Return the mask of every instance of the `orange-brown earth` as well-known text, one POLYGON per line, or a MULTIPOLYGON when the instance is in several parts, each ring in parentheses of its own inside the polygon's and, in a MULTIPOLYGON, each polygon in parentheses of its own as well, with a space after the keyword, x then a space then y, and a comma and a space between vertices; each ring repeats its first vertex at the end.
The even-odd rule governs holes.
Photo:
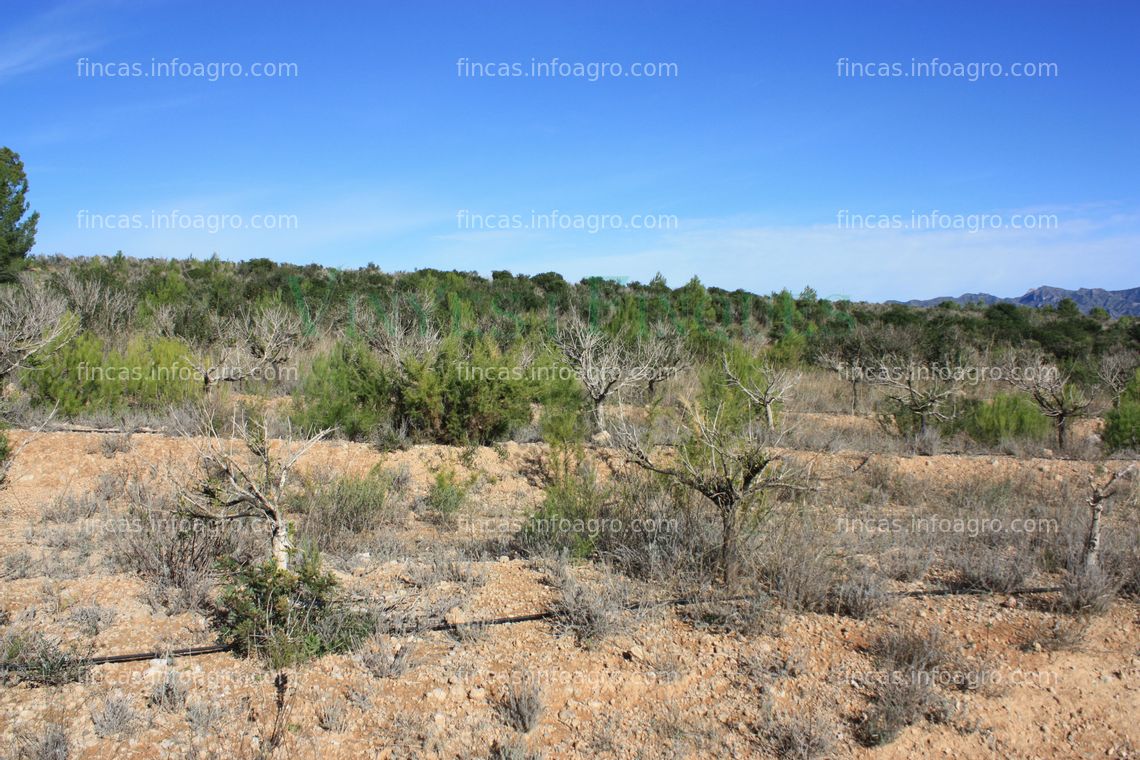
MULTIPOLYGON (((493 742, 513 737, 494 707, 508 682, 528 671, 542 684, 545 708, 538 726, 522 741, 547 757, 766 757, 754 733, 767 709, 832 720, 835 757, 1077 758, 1138 756, 1140 744, 1140 607, 1122 600, 1095 620, 1078 651, 1023 651, 1018 644, 1053 616, 1031 600, 984 595, 906 598, 873 621, 812 614, 787 615, 778 634, 749 637, 696 630, 665 608, 642 614, 630 630, 587 651, 554 632, 547 621, 496 626, 462 641, 442 632, 415 635, 416 665, 399 679, 375 680, 349 656, 330 656, 289 673, 292 687, 283 757, 487 757, 493 742), (863 648, 878 630, 937 623, 968 653, 990 663, 985 689, 945 691, 960 709, 947 725, 918 722, 885 747, 866 749, 854 740, 852 727, 866 707, 875 667, 863 648), (790 675, 769 674, 768 666, 788 658, 799 664, 790 675)), ((195 734, 184 712, 146 706, 151 680, 166 667, 161 661, 96 666, 86 681, 57 687, 10 686, 0 689, 0 745, 10 748, 46 722, 62 722, 72 739, 73 756, 84 758, 255 756, 274 714, 273 676, 256 663, 225 653, 175 660, 173 666, 189 686, 188 704, 212 704, 222 711, 209 730, 195 734), (131 738, 98 738, 90 716, 108 694, 126 694, 140 718, 131 738)), ((92 555, 72 573, 42 573, 0 581, 0 607, 12 621, 109 654, 209 644, 215 640, 206 619, 197 614, 164 615, 148 606, 140 579, 111 569, 95 534, 92 555), (90 640, 69 620, 69 610, 93 603, 116 610, 115 621, 90 640)), ((91 491, 106 472, 161 478, 166 468, 193 460, 188 441, 156 435, 135 435, 128 451, 103 455, 98 434, 47 433, 20 452, 0 497, 0 560, 23 551, 38 559, 56 550, 42 544, 42 513, 57 495, 91 491)), ((373 466, 408 467, 414 493, 425 493, 435 468, 445 464, 478 477, 469 508, 474 516, 517 519, 542 500, 541 482, 532 474, 544 452, 541 445, 506 444, 499 452, 480 448, 463 464, 460 449, 426 445, 384 455, 362 444, 320 443, 301 464, 311 471, 365 472, 373 466)), ((543 611, 556 593, 529 562, 498 557, 483 562, 487 583, 475 589, 456 588, 463 618, 472 620, 543 611)), ((1088 462, 984 456, 895 457, 898 473, 945 485, 1000 472, 1082 483, 1094 466, 1088 462)), ((423 591, 405 582, 413 558, 457 537, 411 518, 401 537, 410 557, 378 560, 339 574, 346 588, 358 593, 405 597, 411 605, 423 591)), ((819 457, 836 470, 848 469, 864 457, 851 453, 819 457)), ((28 433, 10 431, 14 446, 28 433)))

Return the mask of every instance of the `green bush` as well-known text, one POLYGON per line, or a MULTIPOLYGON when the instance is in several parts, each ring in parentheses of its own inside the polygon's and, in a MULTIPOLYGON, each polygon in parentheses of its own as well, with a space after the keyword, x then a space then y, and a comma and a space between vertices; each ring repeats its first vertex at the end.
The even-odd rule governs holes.
POLYGON ((529 421, 531 390, 517 356, 501 352, 489 339, 477 340, 465 351, 457 340, 451 339, 444 342, 434 360, 405 361, 397 395, 399 416, 413 434, 443 444, 489 444, 504 438, 514 429, 529 421))
POLYGON ((449 518, 457 513, 466 500, 468 487, 460 482, 455 472, 450 469, 445 469, 436 473, 435 479, 426 497, 427 506, 430 511, 444 518, 449 518))
POLYGON ((1105 416, 1104 442, 1109 451, 1115 451, 1125 449, 1140 450, 1140 403, 1122 400, 1118 407, 1107 412, 1105 416))
POLYGON ((433 358, 406 357, 397 369, 385 367, 364 345, 342 342, 328 355, 317 360, 298 393, 296 421, 305 427, 337 427, 344 436, 358 441, 384 428, 404 428, 416 439, 452 445, 472 443, 485 445, 504 438, 515 428, 529 420, 530 391, 513 357, 502 354, 488 341, 477 341, 471 349, 464 352, 456 340, 447 340, 433 358))
POLYGON ((318 552, 313 551, 302 554, 297 570, 281 570, 273 560, 259 565, 248 566, 230 563, 230 580, 220 597, 216 618, 220 640, 233 646, 240 655, 261 657, 273 670, 289 667, 326 654, 347 652, 354 648, 371 633, 374 621, 368 614, 347 609, 335 594, 337 582, 333 574, 322 574, 318 552))
POLYGON ((550 468, 556 479, 570 478, 574 463, 581 460, 585 441, 591 430, 591 409, 583 391, 574 378, 560 375, 557 367, 552 367, 552 377, 540 390, 542 407, 539 422, 539 430, 542 438, 550 447, 550 468))
POLYGON ((1107 450, 1114 451, 1125 449, 1140 450, 1140 369, 1138 369, 1124 391, 1118 406, 1105 414, 1104 440, 1107 450))
POLYGON ((980 442, 995 445, 1007 440, 1040 440, 1048 437, 1052 425, 1032 400, 1023 396, 1000 394, 989 401, 976 406, 967 422, 966 427, 971 437, 980 442))
POLYGON ((322 429, 335 426, 340 434, 351 440, 360 440, 368 437, 382 421, 390 419, 393 411, 391 382, 381 364, 367 348, 356 342, 343 342, 336 345, 330 353, 315 360, 311 371, 298 390, 294 418, 304 429, 322 429))
POLYGON ((518 547, 530 554, 555 553, 567 553, 574 559, 585 559, 594 555, 601 540, 605 539, 603 533, 611 527, 606 514, 610 493, 598 483, 592 467, 582 467, 578 474, 557 480, 547 491, 543 504, 529 519, 515 539, 518 547))
POLYGON ((61 415, 72 416, 85 412, 115 412, 127 407, 157 409, 196 398, 202 391, 202 384, 187 359, 189 349, 177 340, 147 336, 134 337, 123 352, 106 349, 103 339, 86 332, 46 357, 39 366, 23 372, 22 383, 30 393, 33 403, 43 406, 58 406, 61 415))

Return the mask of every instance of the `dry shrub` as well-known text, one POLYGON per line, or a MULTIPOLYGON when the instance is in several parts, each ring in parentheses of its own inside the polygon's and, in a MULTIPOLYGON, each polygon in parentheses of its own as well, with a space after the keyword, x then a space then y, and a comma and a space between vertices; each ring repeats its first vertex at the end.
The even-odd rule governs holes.
POLYGON ((950 681, 964 688, 977 688, 981 679, 975 673, 966 671, 957 665, 958 649, 940 629, 933 627, 924 632, 909 630, 887 632, 873 641, 869 650, 882 672, 871 703, 856 731, 857 737, 866 746, 878 746, 891 742, 902 729, 924 717, 933 722, 946 722, 950 712, 950 705, 933 687, 947 675, 950 681))
POLYGON ((1014 545, 993 547, 983 543, 973 543, 957 547, 948 558, 948 566, 957 573, 956 585, 963 589, 1005 593, 1010 593, 1022 588, 1035 567, 1034 558, 1014 545))
POLYGON ((57 686, 82 680, 91 668, 83 655, 65 648, 58 642, 37 631, 8 628, 0 636, 0 680, 26 683, 37 686, 57 686))
POLYGON ((785 608, 796 611, 827 612, 831 607, 833 591, 841 580, 843 568, 839 557, 835 531, 826 529, 822 517, 803 512, 780 516, 774 516, 762 541, 757 548, 754 561, 758 564, 758 574, 785 608))
POLYGON ((488 574, 483 567, 475 563, 460 561, 454 557, 434 553, 427 561, 413 565, 408 569, 408 578, 412 584, 420 588, 430 588, 446 582, 462 586, 468 591, 472 591, 486 584, 488 574))
POLYGON ((579 645, 588 648, 595 646, 606 638, 623 631, 627 626, 626 595, 610 577, 595 589, 572 579, 563 585, 552 610, 555 629, 561 634, 573 636, 579 645))
POLYGON ((415 666, 415 646, 409 643, 400 644, 389 636, 376 636, 355 658, 360 666, 376 679, 392 679, 399 678, 415 666))
POLYGON ((185 707, 188 693, 187 687, 173 667, 168 666, 158 680, 153 683, 147 697, 148 706, 172 712, 179 711, 185 707))
POLYGON ((348 727, 348 717, 346 708, 344 703, 338 700, 323 704, 318 710, 318 725, 323 730, 335 733, 344 733, 348 727))
POLYGON ((326 477, 309 481, 303 490, 289 501, 289 509, 301 515, 297 529, 304 542, 314 545, 322 552, 341 556, 362 550, 377 527, 401 523, 406 513, 401 514, 397 501, 391 497, 392 481, 389 475, 377 471, 363 477, 351 476, 326 477))
POLYGON ((94 637, 113 624, 118 616, 114 608, 104 607, 96 604, 77 607, 72 610, 70 617, 71 622, 77 626, 84 634, 94 637))
POLYGON ((100 506, 100 502, 94 494, 84 494, 77 496, 67 494, 55 498, 44 510, 42 514, 42 522, 47 523, 59 523, 71 525, 77 524, 92 517, 98 510, 100 506))
POLYGON ((879 570, 887 577, 900 582, 911 582, 921 580, 926 574, 934 561, 934 550, 928 546, 916 546, 902 545, 885 549, 878 557, 879 570))
POLYGON ((895 601, 894 595, 888 590, 884 579, 866 568, 858 568, 846 579, 840 582, 831 590, 828 605, 831 612, 856 619, 867 619, 890 607, 895 601))
POLYGON ((762 593, 757 593, 741 598, 735 598, 728 600, 713 599, 679 607, 677 615, 697 629, 718 633, 738 633, 746 636, 769 635, 778 635, 782 629, 783 621, 779 611, 773 603, 770 597, 762 593))
POLYGON ((877 688, 872 702, 857 729, 856 734, 860 742, 867 746, 880 746, 892 742, 900 731, 916 722, 925 715, 934 714, 944 709, 940 699, 928 682, 918 674, 904 674, 900 677, 888 680, 877 688))
POLYGON ((498 707, 500 715, 507 725, 524 734, 531 732, 538 724, 544 709, 544 702, 541 688, 537 680, 528 672, 524 672, 520 678, 510 680, 498 707))
POLYGON ((195 736, 203 736, 213 733, 218 733, 222 728, 228 713, 226 706, 210 701, 188 703, 186 711, 187 720, 195 736))
POLYGON ((1063 574, 1060 596, 1056 605, 1060 611, 1080 615, 1101 615, 1108 611, 1118 591, 1118 582, 1100 565, 1087 566, 1075 559, 1072 567, 1063 574))
POLYGON ((1027 630, 1020 644, 1020 649, 1027 652, 1044 651, 1076 651, 1082 646, 1090 627, 1086 620, 1075 620, 1058 617, 1050 621, 1043 621, 1027 630))
POLYGON ((172 511, 155 511, 148 514, 134 514, 126 528, 116 534, 114 559, 121 568, 135 572, 147 583, 149 602, 157 609, 163 609, 171 613, 199 610, 205 606, 218 575, 218 562, 223 558, 232 558, 245 564, 257 556, 261 524, 256 521, 233 521, 222 523, 180 517, 172 511))
POLYGON ((126 737, 133 734, 138 724, 138 718, 128 698, 121 694, 113 694, 106 697, 102 705, 91 712, 91 719, 97 736, 102 738, 117 737, 126 737))
POLYGON ((50 721, 40 726, 38 730, 26 729, 17 732, 15 744, 15 759, 20 760, 67 760, 71 755, 72 741, 66 726, 60 722, 50 721))
POLYGON ((833 722, 814 711, 804 713, 788 714, 769 714, 764 717, 757 729, 762 741, 777 757, 795 760, 811 760, 826 756, 833 750, 833 738, 836 728, 833 722))

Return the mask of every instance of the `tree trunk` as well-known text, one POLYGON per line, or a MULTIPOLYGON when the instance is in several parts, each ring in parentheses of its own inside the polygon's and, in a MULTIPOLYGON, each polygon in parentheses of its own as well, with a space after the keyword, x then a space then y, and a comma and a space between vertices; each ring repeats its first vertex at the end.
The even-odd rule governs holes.
POLYGON ((852 404, 851 409, 852 415, 857 414, 858 402, 859 401, 858 394, 858 382, 856 379, 852 379, 851 383, 852 389, 852 404))
POLYGON ((1097 567, 1099 563, 1100 533, 1101 517, 1103 510, 1103 501, 1094 496, 1090 501, 1091 520, 1084 548, 1083 566, 1085 570, 1097 567))
POLYGON ((284 570, 288 569, 290 549, 291 548, 288 536, 288 527, 284 520, 278 517, 272 518, 271 541, 271 554, 279 569, 284 570))
POLYGON ((594 400, 593 420, 594 428, 593 433, 599 433, 605 429, 604 402, 604 398, 594 400))
POLYGON ((722 569, 726 587, 734 588, 738 580, 739 569, 738 564, 738 530, 736 508, 736 503, 721 505, 722 527, 722 546, 721 551, 722 569))
POLYGON ((1057 417, 1056 427, 1058 446, 1058 451, 1064 451, 1066 447, 1067 429, 1067 422, 1066 418, 1063 414, 1062 416, 1057 417))
POLYGON ((765 405, 765 409, 768 428, 771 430, 775 428, 774 422, 773 401, 765 405))

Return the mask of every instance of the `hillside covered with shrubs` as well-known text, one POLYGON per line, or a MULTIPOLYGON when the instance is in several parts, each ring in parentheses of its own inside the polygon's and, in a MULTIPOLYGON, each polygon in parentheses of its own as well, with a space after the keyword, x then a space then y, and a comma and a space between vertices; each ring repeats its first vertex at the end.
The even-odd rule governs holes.
POLYGON ((594 278, 571 284, 553 272, 528 277, 497 270, 490 279, 468 272, 427 270, 392 274, 371 266, 353 271, 264 261, 137 260, 119 254, 114 257, 29 259, 19 282, 4 286, 7 308, 54 322, 30 329, 53 330, 52 342, 6 368, 4 380, 20 390, 8 402, 55 413, 61 418, 114 420, 126 414, 152 414, 229 391, 268 397, 291 396, 292 421, 305 428, 335 428, 338 436, 390 445, 405 441, 484 445, 516 436, 539 438, 565 418, 587 414, 593 423, 578 425, 583 435, 601 430, 600 413, 616 401, 647 403, 665 380, 687 368, 716 367, 734 351, 773 367, 817 374, 830 371, 850 388, 848 408, 875 417, 892 432, 911 439, 958 436, 986 446, 1063 437, 1072 418, 1104 416, 1104 444, 1113 450, 1136 446, 1138 320, 1080 313, 1072 303, 1039 309, 1004 304, 919 308, 823 300, 812 291, 764 294, 706 288, 696 279, 673 289, 659 276, 646 285, 594 278), (1008 377, 1018 362, 1063 379, 1054 389, 1008 377), (566 320, 578 323, 577 350, 585 340, 596 356, 574 356, 566 320))

